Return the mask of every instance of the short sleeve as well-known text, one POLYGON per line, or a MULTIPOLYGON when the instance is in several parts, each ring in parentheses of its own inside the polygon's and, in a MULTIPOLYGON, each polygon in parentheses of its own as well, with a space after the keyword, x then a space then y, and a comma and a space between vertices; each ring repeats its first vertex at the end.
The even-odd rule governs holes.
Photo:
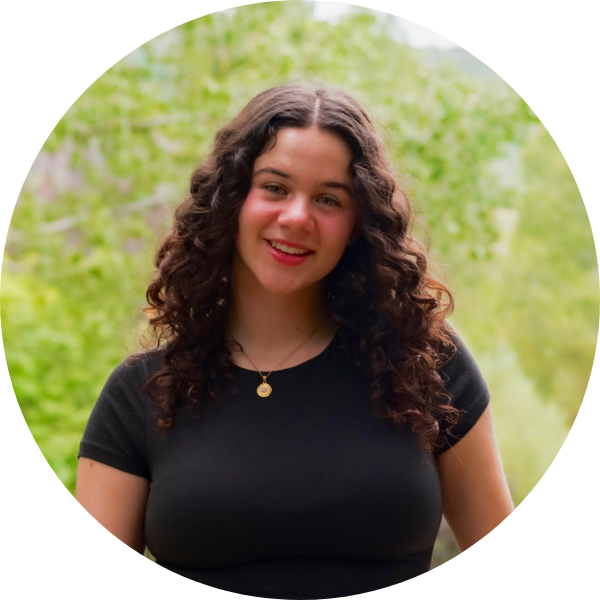
POLYGON ((476 423, 490 403, 490 392, 481 372, 473 357, 463 342, 453 331, 452 339, 456 347, 456 352, 447 364, 442 367, 440 371, 442 378, 446 384, 446 388, 452 399, 453 406, 462 411, 459 423, 452 427, 449 433, 444 433, 448 426, 447 422, 443 420, 439 423, 442 437, 442 443, 437 453, 446 451, 464 437, 476 423))
POLYGON ((146 438, 147 397, 142 391, 145 380, 143 360, 130 358, 119 365, 109 377, 92 411, 81 441, 78 458, 84 457, 92 459, 123 471, 150 479, 150 470, 148 466, 146 438))

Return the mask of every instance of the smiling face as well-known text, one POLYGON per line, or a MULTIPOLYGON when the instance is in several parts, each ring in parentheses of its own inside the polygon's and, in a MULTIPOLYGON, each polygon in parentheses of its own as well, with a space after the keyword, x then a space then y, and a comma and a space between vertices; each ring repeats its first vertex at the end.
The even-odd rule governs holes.
POLYGON ((356 209, 352 194, 352 179, 350 171, 351 155, 350 149, 342 139, 330 133, 314 128, 285 128, 278 131, 274 146, 257 158, 254 165, 251 188, 240 212, 233 265, 236 285, 259 285, 271 294, 284 295, 310 289, 319 290, 323 280, 338 264, 356 224, 356 209))

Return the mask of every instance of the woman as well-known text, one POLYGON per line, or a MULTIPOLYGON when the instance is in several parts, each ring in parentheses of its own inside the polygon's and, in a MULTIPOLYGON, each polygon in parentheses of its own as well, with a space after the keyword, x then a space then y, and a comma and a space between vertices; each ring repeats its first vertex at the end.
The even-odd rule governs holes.
POLYGON ((453 305, 448 290, 428 274, 425 251, 411 236, 410 202, 398 187, 377 131, 362 107, 342 90, 290 83, 260 93, 216 137, 210 154, 192 175, 189 198, 176 210, 174 226, 157 252, 156 275, 147 292, 149 318, 157 338, 157 348, 125 361, 110 377, 94 409, 81 444, 77 496, 82 505, 114 535, 141 553, 147 545, 159 564, 196 581, 237 593, 272 598, 328 598, 362 593, 398 583, 427 571, 443 511, 463 551, 498 525, 513 509, 494 438, 488 390, 470 354, 445 321, 453 305))

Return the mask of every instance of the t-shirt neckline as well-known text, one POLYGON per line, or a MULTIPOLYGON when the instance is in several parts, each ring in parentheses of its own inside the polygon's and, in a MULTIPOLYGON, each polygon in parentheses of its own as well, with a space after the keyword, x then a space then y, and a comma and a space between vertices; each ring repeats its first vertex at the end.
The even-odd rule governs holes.
MULTIPOLYGON (((299 369, 308 365, 324 357, 333 346, 338 334, 339 328, 330 341, 324 349, 313 357, 293 366, 275 370, 270 373, 271 374, 287 372, 291 372, 295 369, 299 369)), ((257 369, 249 369, 239 366, 234 363, 234 369, 248 373, 258 373, 257 369)))

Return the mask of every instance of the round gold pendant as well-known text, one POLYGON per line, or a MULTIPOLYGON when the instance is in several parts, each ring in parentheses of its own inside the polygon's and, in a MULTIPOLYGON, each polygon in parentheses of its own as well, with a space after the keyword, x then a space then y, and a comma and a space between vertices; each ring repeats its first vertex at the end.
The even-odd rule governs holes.
POLYGON ((272 392, 272 387, 265 381, 260 384, 257 389, 257 394, 261 397, 265 397, 269 396, 272 392))

